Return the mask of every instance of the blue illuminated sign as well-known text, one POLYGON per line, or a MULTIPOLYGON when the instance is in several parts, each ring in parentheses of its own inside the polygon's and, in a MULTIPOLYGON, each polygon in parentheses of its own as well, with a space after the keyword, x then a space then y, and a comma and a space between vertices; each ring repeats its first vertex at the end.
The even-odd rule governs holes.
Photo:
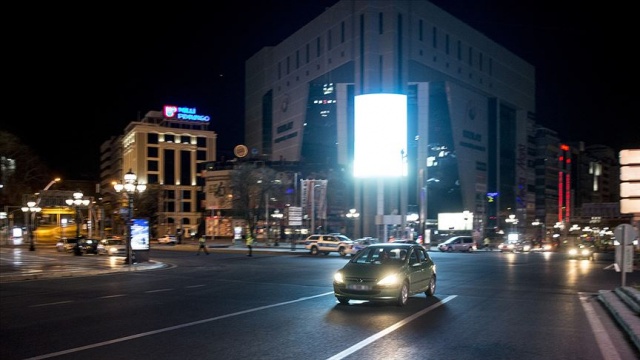
POLYGON ((210 117, 206 115, 198 115, 196 112, 196 108, 184 107, 175 106, 171 105, 165 105, 163 108, 163 113, 166 118, 171 118, 179 120, 198 121, 210 121, 210 117))

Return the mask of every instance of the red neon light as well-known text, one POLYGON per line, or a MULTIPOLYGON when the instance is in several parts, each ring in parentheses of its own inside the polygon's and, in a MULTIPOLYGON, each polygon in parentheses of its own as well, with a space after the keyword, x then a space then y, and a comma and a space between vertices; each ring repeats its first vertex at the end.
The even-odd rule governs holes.
POLYGON ((561 144, 560 147, 561 150, 565 151, 569 151, 569 146, 565 144, 561 144))
POLYGON ((558 185, 558 195, 559 193, 558 200, 558 220, 560 223, 563 219, 563 213, 562 209, 563 201, 563 196, 564 192, 563 187, 563 179, 562 172, 559 172, 558 185))
POLYGON ((570 178, 570 174, 567 174, 566 177, 566 193, 565 197, 566 201, 566 215, 565 215, 567 219, 570 219, 570 191, 571 187, 570 184, 571 180, 570 178))
POLYGON ((559 159, 560 162, 563 162, 564 160, 564 156, 560 156, 559 159))

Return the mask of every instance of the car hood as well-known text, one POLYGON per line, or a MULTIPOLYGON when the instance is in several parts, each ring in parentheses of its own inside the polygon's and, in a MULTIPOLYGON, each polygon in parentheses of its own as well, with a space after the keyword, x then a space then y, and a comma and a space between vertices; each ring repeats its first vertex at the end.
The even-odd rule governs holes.
POLYGON ((341 270, 343 275, 351 277, 381 278, 385 276, 389 275, 393 273, 402 272, 404 267, 400 265, 394 264, 365 264, 347 263, 341 270))

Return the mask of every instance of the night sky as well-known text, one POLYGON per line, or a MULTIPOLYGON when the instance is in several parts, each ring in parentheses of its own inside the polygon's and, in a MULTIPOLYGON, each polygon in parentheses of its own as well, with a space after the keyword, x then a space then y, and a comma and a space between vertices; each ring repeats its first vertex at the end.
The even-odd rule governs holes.
MULTIPOLYGON (((70 4, 52 3, 13 12, 16 25, 4 32, 8 46, 5 50, 5 88, 12 100, 0 122, 0 129, 13 133, 33 149, 60 177, 71 179, 97 179, 99 172, 99 145, 110 137, 121 134, 125 126, 151 110, 160 110, 165 103, 197 108, 198 113, 212 116, 212 129, 218 133, 218 155, 231 154, 234 146, 243 142, 244 116, 244 62, 264 46, 276 45, 337 1, 333 0, 282 0, 278 1, 237 1, 218 8, 212 3, 183 1, 172 4, 151 3, 147 8, 103 1, 86 10, 70 4)), ((631 96, 637 94, 633 82, 636 64, 632 62, 636 41, 632 34, 631 8, 606 9, 607 3, 512 0, 432 0, 434 4, 462 20, 536 67, 537 81, 537 118, 540 123, 559 132, 563 140, 608 145, 616 150, 640 147, 640 126, 631 110, 631 96)))

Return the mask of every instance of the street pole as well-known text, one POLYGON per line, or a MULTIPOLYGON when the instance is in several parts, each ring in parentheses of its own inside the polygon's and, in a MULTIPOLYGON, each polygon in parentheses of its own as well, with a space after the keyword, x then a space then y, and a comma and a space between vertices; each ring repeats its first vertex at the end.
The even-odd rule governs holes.
POLYGON ((128 199, 128 203, 127 236, 127 240, 126 244, 127 248, 127 261, 128 265, 132 265, 132 248, 131 244, 132 238, 132 227, 133 205, 133 195, 128 193, 127 195, 128 199))

